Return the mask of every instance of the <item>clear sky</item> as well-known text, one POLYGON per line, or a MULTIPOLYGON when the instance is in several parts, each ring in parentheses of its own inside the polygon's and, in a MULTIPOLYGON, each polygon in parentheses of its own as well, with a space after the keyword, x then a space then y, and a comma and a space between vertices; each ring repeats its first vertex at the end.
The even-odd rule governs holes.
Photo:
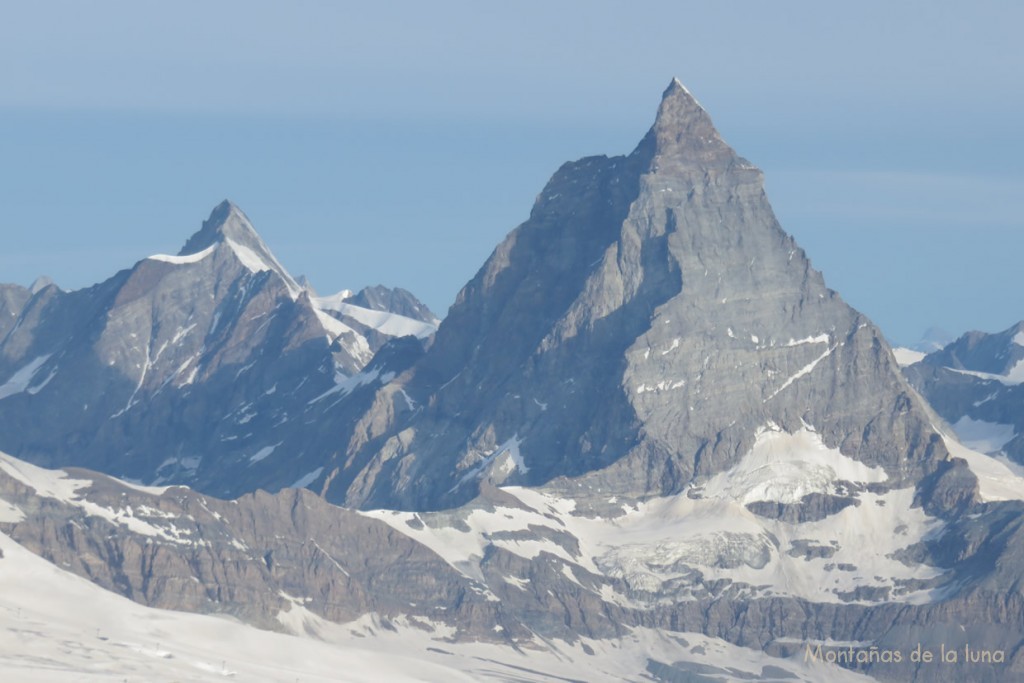
POLYGON ((90 285, 154 252, 176 252, 219 200, 229 197, 246 211, 279 259, 293 274, 306 274, 321 293, 379 283, 406 287, 442 315, 502 236, 527 217, 534 198, 560 163, 586 155, 629 153, 650 126, 663 88, 677 75, 708 109, 726 141, 765 171, 768 194, 784 228, 794 234, 833 288, 879 323, 893 342, 910 343, 932 324, 957 334, 968 329, 1000 330, 1024 317, 1021 276, 1024 253, 1024 37, 1024 2, 600 2, 393 2, 269 1, 45 0, 8 4, 0 22, 0 281, 27 283, 45 273, 67 289, 90 285))

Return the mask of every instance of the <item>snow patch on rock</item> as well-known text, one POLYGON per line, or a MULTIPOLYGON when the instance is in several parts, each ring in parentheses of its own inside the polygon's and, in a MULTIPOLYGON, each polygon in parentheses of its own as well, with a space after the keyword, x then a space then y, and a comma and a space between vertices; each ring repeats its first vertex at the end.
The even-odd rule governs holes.
POLYGON ((772 425, 758 430, 753 448, 736 466, 711 478, 700 490, 703 496, 709 498, 723 498, 745 504, 762 501, 796 504, 805 496, 812 493, 835 494, 838 482, 869 483, 883 482, 888 478, 883 469, 870 467, 843 454, 837 449, 827 447, 817 432, 804 428, 791 435, 772 425))
POLYGON ((47 354, 36 358, 18 370, 2 385, 0 385, 0 400, 7 398, 11 396, 29 390, 31 394, 36 392, 52 379, 52 373, 42 384, 37 387, 33 387, 35 391, 30 390, 32 383, 36 375, 45 362, 51 357, 47 354))

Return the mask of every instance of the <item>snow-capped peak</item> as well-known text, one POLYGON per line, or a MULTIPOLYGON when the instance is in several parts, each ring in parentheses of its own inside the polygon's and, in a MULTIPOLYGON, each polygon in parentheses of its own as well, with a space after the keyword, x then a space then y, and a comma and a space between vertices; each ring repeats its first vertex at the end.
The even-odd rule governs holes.
POLYGON ((157 255, 149 258, 175 263, 191 263, 201 260, 213 252, 213 248, 222 245, 230 249, 243 266, 253 272, 272 271, 281 277, 293 298, 297 298, 303 289, 278 261, 253 227, 251 222, 241 209, 227 199, 215 207, 199 231, 190 237, 176 257, 157 255))

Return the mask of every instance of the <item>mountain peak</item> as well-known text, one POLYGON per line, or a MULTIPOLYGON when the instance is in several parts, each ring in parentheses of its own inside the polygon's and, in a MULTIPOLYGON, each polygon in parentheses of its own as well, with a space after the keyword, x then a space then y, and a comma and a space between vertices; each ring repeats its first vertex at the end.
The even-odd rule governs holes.
POLYGON ((32 294, 34 294, 51 285, 55 285, 55 282, 47 276, 41 275, 32 283, 29 289, 32 294))
POLYGON ((244 215, 240 208, 235 203, 228 199, 223 199, 211 212, 210 220, 217 220, 222 218, 227 219, 226 218, 233 213, 244 215))
POLYGON ((735 152, 722 140, 709 115, 693 95, 678 78, 673 78, 663 93, 655 122, 644 142, 655 144, 655 155, 665 160, 672 159, 687 165, 697 164, 702 167, 714 167, 721 163, 727 163, 737 157, 735 152))
POLYGON ((426 305, 421 302, 410 292, 399 287, 390 288, 379 285, 365 287, 357 293, 350 292, 343 298, 345 302, 373 310, 392 313, 435 325, 439 324, 439 319, 426 305))
POLYGON ((663 99, 673 93, 680 91, 692 97, 690 92, 677 76, 673 78, 669 85, 663 93, 663 99))
POLYGON ((243 265, 254 272, 269 270, 275 272, 282 277, 294 297, 303 289, 281 265, 256 231, 249 219, 239 207, 229 200, 224 200, 213 209, 208 219, 203 222, 201 229, 191 236, 177 255, 183 257, 197 254, 209 248, 222 244, 228 246, 243 265))
POLYGON ((204 221, 201 229, 190 237, 178 255, 183 256, 194 254, 215 244, 222 243, 229 240, 250 248, 257 246, 265 247, 248 218, 240 208, 229 200, 225 199, 212 210, 208 219, 204 221))
POLYGON ((689 118, 695 115, 701 115, 706 118, 707 114, 698 101, 680 80, 674 77, 668 86, 663 92, 661 105, 659 109, 659 119, 665 114, 669 114, 675 120, 689 118), (685 115, 680 117, 680 113, 685 115))

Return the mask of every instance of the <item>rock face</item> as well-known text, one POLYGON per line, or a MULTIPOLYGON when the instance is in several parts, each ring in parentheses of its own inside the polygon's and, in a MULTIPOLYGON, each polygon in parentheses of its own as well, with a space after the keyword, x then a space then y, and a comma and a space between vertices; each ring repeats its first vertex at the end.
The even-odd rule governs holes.
POLYGON ((758 429, 772 423, 791 433, 811 424, 830 447, 887 473, 890 485, 910 483, 930 472, 946 453, 917 397, 903 379, 879 330, 827 288, 796 243, 780 229, 763 192, 762 173, 723 142, 705 111, 677 80, 665 91, 655 124, 630 156, 594 157, 563 165, 540 194, 529 219, 510 234, 460 294, 422 362, 394 382, 421 409, 372 418, 381 431, 337 462, 326 497, 350 505, 428 509, 453 505, 473 497, 481 480, 534 485, 587 474, 572 485, 599 487, 632 497, 676 493, 697 479, 729 469, 752 447, 758 429))
POLYGON ((909 380, 943 418, 951 424, 962 442, 978 451, 994 455, 1004 454, 1019 464, 1024 464, 1024 321, 998 333, 970 332, 903 370, 909 380))
POLYGON ((224 201, 176 256, 154 255, 95 287, 66 293, 51 285, 26 289, 4 286, 0 301, 0 446, 36 463, 85 466, 148 483, 175 482, 224 495, 236 495, 262 487, 275 490, 301 479, 318 468, 329 436, 304 424, 327 410, 344 410, 338 401, 372 380, 359 377, 379 349, 405 332, 402 323, 424 338, 434 332, 431 324, 349 305, 343 314, 320 305, 281 266, 238 208, 224 201), (316 403, 315 398, 333 391, 332 401, 316 403), (346 391, 336 391, 344 381, 352 381, 346 391))

